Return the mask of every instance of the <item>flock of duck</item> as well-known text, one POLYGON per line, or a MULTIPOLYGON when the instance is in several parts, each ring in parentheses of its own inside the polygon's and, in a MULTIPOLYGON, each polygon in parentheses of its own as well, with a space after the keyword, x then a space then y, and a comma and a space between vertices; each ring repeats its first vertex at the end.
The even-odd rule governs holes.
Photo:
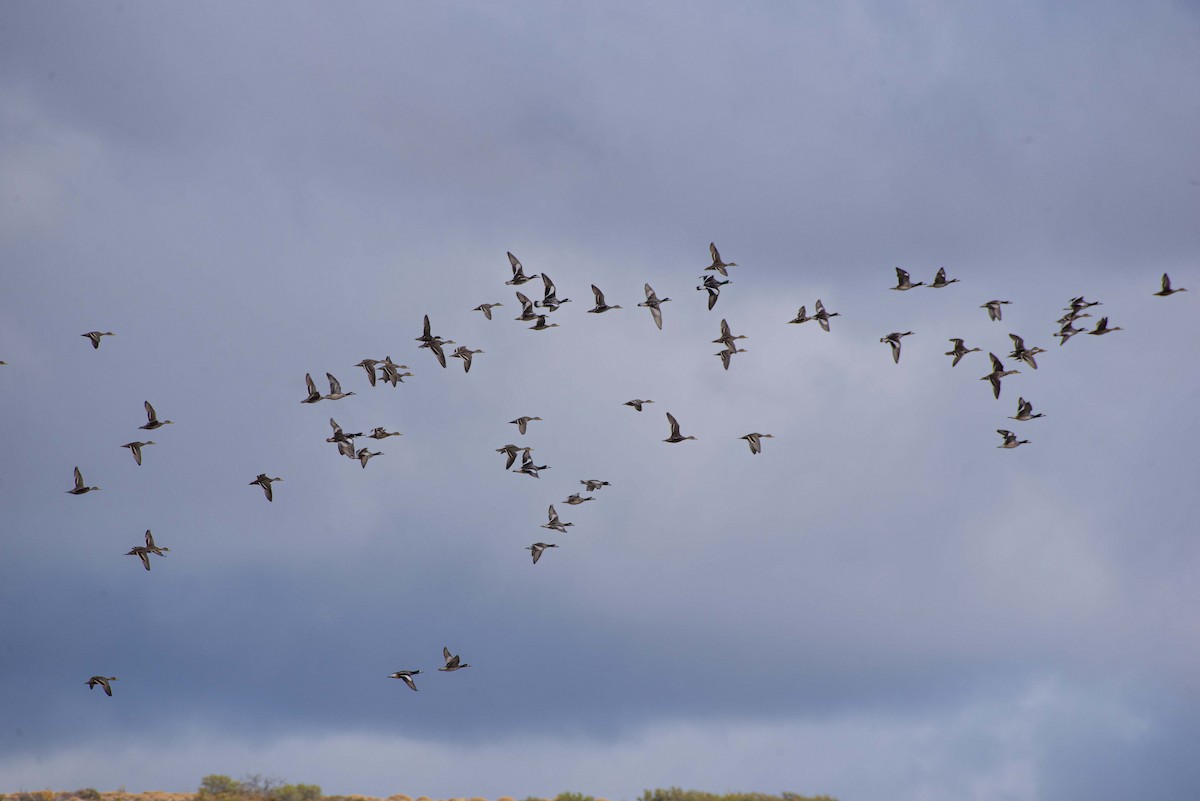
MULTIPOLYGON (((559 326, 546 320, 571 299, 558 296, 556 285, 546 273, 527 275, 517 256, 507 253, 513 276, 505 283, 516 288, 540 277, 544 290, 540 300, 532 300, 519 289, 514 294, 522 310, 516 321, 535 323, 528 328, 541 331, 559 326)), ((1076 322, 1092 315, 1085 310, 1101 304, 1080 296, 1069 299, 1064 316, 1057 321, 1060 347, 1078 333, 1100 336, 1123 330, 1102 316, 1091 330, 1075 327, 1076 322)), ((403 435, 377 426, 368 434, 347 432, 331 417, 332 434, 326 441, 336 446, 339 456, 358 461, 365 470, 370 459, 384 454, 355 444, 363 436, 377 441, 403 435)), ((715 308, 723 287, 730 283, 728 269, 737 263, 723 261, 714 243, 709 246, 711 262, 695 290, 706 292, 708 310, 715 308)), ((382 359, 364 358, 354 366, 363 368, 372 387, 381 381, 394 387, 412 374, 406 365, 395 363, 389 355, 382 359)), ((533 447, 510 443, 494 450, 505 455, 505 470, 535 478, 549 466, 536 464, 532 456, 533 447), (520 454, 521 465, 514 467, 520 454)), ((322 395, 310 373, 305 375, 306 396, 299 403, 308 404, 345 399, 357 393, 344 390, 336 377, 326 372, 329 392, 322 395)), ((447 366, 446 346, 458 343, 433 334, 429 315, 425 315, 418 348, 429 350, 442 368, 447 366)), ((736 344, 747 336, 733 333, 726 319, 720 321, 720 336, 712 342, 724 346, 716 354, 727 371, 734 356, 746 351, 736 344)), ((960 280, 947 277, 944 267, 938 270, 932 283, 912 282, 909 273, 897 266, 895 291, 907 291, 920 287, 943 289, 960 280)), ((150 530, 145 530, 144 545, 135 545, 126 555, 137 556, 146 571, 151 570, 151 555, 165 557, 169 548, 158 546, 150 530)), ((989 353, 991 371, 978 380, 989 382, 995 399, 1001 397, 1002 379, 1020 371, 1007 369, 996 353, 989 353)), ((1027 347, 1023 337, 1009 333, 1014 348, 1007 356, 1037 370, 1036 356, 1046 351, 1038 346, 1027 347)), ((825 332, 831 332, 830 320, 841 313, 828 312, 819 298, 810 317, 802 305, 790 325, 816 321, 825 332)), ((648 309, 656 328, 663 329, 662 305, 672 299, 658 296, 648 282, 644 287, 645 300, 636 305, 648 309)), ((680 423, 672 413, 665 412, 669 435, 662 442, 676 444, 697 438, 682 433, 680 423)), ((886 334, 879 341, 889 346, 894 363, 900 363, 902 339, 915 333, 906 331, 886 334)), ((951 367, 956 367, 967 355, 982 349, 965 345, 963 338, 951 338, 951 367)), ((562 521, 553 503, 541 528, 562 533, 575 524, 562 521)), ((143 404, 148 422, 139 429, 153 431, 173 423, 162 419, 148 400, 143 404)), ((249 485, 260 487, 269 503, 273 501, 273 484, 284 480, 261 472, 249 485)), ((587 313, 599 314, 623 308, 608 304, 601 288, 591 285, 595 305, 587 313)), ((460 345, 449 357, 460 359, 465 373, 471 370, 473 356, 485 351, 460 345)), ((1033 405, 1021 396, 1013 420, 1024 423, 1044 416, 1033 412, 1033 405)), ((101 489, 87 484, 78 466, 74 468, 74 486, 65 492, 77 496, 101 489)), ((1003 307, 1011 302, 995 298, 981 305, 991 321, 1002 321, 1003 307)), ((1003 441, 997 448, 1013 449, 1030 442, 1005 429, 996 429, 1003 441)), ((453 672, 470 666, 444 647, 442 672, 453 672)), ((537 541, 525 547, 536 565, 547 550, 558 547, 558 543, 537 541)), ((761 454, 762 442, 773 434, 754 432, 743 435, 752 455, 761 454)), ((142 466, 144 447, 157 444, 152 441, 133 441, 120 446, 129 449, 137 465, 142 466)), ((109 697, 117 677, 96 675, 86 681, 88 688, 100 686, 109 697)), ((422 673, 419 669, 401 669, 389 675, 417 691, 413 677, 422 673)), ((524 437, 531 423, 543 420, 540 416, 526 415, 510 421, 524 437)), ((1157 296, 1166 297, 1187 289, 1172 287, 1168 275, 1163 274, 1157 296)), ((483 303, 473 308, 490 321, 502 302, 483 303)), ((113 332, 90 331, 82 335, 98 350, 103 337, 115 336, 113 332)), ((586 492, 597 492, 610 484, 600 479, 580 479, 586 492)), ((596 499, 575 492, 560 503, 576 506, 596 499)), ((639 398, 623 402, 639 413, 654 400, 639 398)))

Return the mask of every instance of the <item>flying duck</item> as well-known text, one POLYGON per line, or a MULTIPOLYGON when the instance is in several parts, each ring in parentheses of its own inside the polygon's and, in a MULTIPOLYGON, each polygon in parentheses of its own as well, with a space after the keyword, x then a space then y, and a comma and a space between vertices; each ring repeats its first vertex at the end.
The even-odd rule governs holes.
POLYGON ((514 463, 518 452, 524 452, 526 457, 530 458, 529 453, 534 449, 531 447, 520 447, 514 444, 508 444, 500 448, 494 450, 499 453, 506 453, 507 459, 505 469, 510 469, 514 463))
POLYGON ((305 379, 308 392, 307 397, 300 403, 309 404, 321 401, 323 397, 317 390, 310 373, 306 373, 305 379))
POLYGON ((1102 335, 1116 331, 1124 330, 1120 327, 1108 327, 1108 317, 1103 317, 1102 316, 1093 330, 1086 332, 1090 335, 1102 335))
POLYGON ((142 448, 146 446, 157 444, 153 441, 140 442, 136 441, 135 442, 127 443, 120 447, 129 448, 137 465, 142 465, 142 448))
POLYGON ((929 286, 929 288, 942 288, 951 284, 960 281, 957 278, 948 280, 946 278, 945 268, 943 267, 938 270, 934 280, 929 286))
POLYGON ((548 275, 544 273, 541 276, 545 287, 543 300, 540 303, 535 301, 534 305, 548 310, 551 312, 555 311, 563 303, 571 302, 569 298, 557 298, 555 285, 548 275))
POLYGON ((912 335, 912 331, 900 333, 896 332, 891 333, 880 339, 880 343, 886 343, 891 346, 894 362, 898 363, 901 352, 901 344, 900 339, 905 336, 912 335))
POLYGON ((154 430, 168 424, 172 424, 173 421, 169 420, 159 421, 154 408, 148 401, 144 401, 144 406, 148 420, 147 424, 138 428, 145 430, 154 430))
POLYGON ((997 430, 997 433, 1004 437, 1004 443, 996 447, 1000 448, 1009 449, 1015 448, 1023 444, 1028 444, 1030 440, 1017 440, 1017 436, 1012 432, 1005 430, 997 430))
POLYGON ((527 426, 529 422, 543 420, 539 417, 522 416, 510 422, 510 424, 514 424, 518 426, 519 431, 521 435, 525 435, 527 432, 527 426))
POLYGON ((979 307, 986 309, 989 315, 990 321, 998 321, 1002 319, 1002 311, 1001 306, 1012 303, 1010 301, 1002 300, 991 300, 979 307))
POLYGON ((119 680, 117 677, 92 676, 86 683, 90 690, 97 686, 102 686, 106 695, 112 697, 112 690, 110 684, 111 681, 119 680))
POLYGON ((1023 398, 1019 398, 1017 415, 1007 418, 1019 421, 1027 421, 1038 418, 1043 417, 1042 413, 1036 414, 1031 413, 1033 409, 1032 404, 1023 398))
POLYGON ((826 332, 830 332, 829 319, 836 316, 841 316, 840 313, 828 313, 824 307, 821 299, 817 299, 815 306, 815 313, 811 319, 817 320, 822 329, 826 332))
POLYGON ((509 259, 513 274, 512 280, 506 281, 506 285, 520 285, 538 277, 538 273, 531 276, 525 276, 522 264, 511 252, 506 252, 509 259))
POLYGON ((1161 280, 1162 290, 1153 294, 1156 296, 1161 296, 1165 297, 1178 292, 1187 291, 1186 288, 1172 288, 1168 274, 1164 273, 1161 280))
POLYGON ((611 482, 599 480, 581 480, 580 483, 584 485, 587 491, 597 491, 604 486, 609 486, 611 482))
POLYGON ((669 411, 666 414, 670 428, 670 436, 662 441, 672 443, 677 443, 686 440, 695 440, 695 436, 682 436, 680 432, 680 427, 678 422, 674 416, 669 411))
POLYGON ((637 305, 640 307, 645 307, 650 309, 653 318, 658 329, 662 330, 662 323, 661 304, 670 301, 670 298, 665 298, 659 299, 650 285, 647 282, 644 287, 646 297, 646 301, 637 305))
POLYGON ((725 276, 728 276, 726 268, 732 266, 737 266, 737 263, 726 263, 722 261, 719 253, 714 243, 710 243, 709 249, 712 260, 712 264, 705 268, 706 271, 716 271, 725 276))
POLYGON ((440 671, 451 672, 471 666, 460 662, 460 656, 451 654, 448 648, 444 646, 443 651, 443 655, 445 666, 437 669, 440 671))
POLYGON ((557 544, 538 542, 524 548, 531 551, 533 565, 537 563, 545 549, 558 547, 557 544))
POLYGON ((957 365, 963 356, 971 352, 981 351, 981 348, 966 348, 963 339, 959 338, 951 338, 950 340, 954 345, 954 349, 943 354, 949 356, 953 356, 952 367, 957 365))
POLYGON ((624 405, 633 407, 636 411, 641 412, 644 404, 654 403, 654 401, 648 399, 644 400, 640 399, 634 399, 621 404, 624 405))
POLYGON ((264 473, 260 473, 253 482, 249 482, 250 485, 259 485, 263 490, 266 498, 269 502, 273 501, 273 493, 271 485, 274 482, 281 481, 284 479, 277 477, 273 478, 264 473))
POLYGON ((504 305, 501 303, 484 303, 474 308, 473 310, 482 312, 487 320, 492 320, 493 318, 491 309, 504 305))
POLYGON ((773 438, 773 435, 769 434, 752 433, 740 437, 748 442, 752 454, 759 454, 761 451, 761 438, 773 438))
POLYGON ((94 490, 100 490, 101 488, 97 486, 93 487, 85 486, 81 473, 77 465, 74 470, 74 479, 75 485, 73 489, 65 491, 70 494, 77 495, 81 495, 94 490))
POLYGON ((566 527, 575 525, 572 523, 563 523, 560 519, 552 503, 548 510, 548 523, 541 526, 541 527, 566 533, 566 527))
POLYGON ((998 399, 1000 395, 1001 387, 1001 379, 1008 375, 1020 373, 1016 370, 1005 370, 1003 365, 996 355, 989 353, 993 370, 991 373, 980 378, 980 380, 989 380, 993 389, 994 397, 998 399))
POLYGON ((89 339, 95 349, 98 349, 100 345, 100 341, 102 337, 116 335, 112 332, 105 332, 93 331, 80 335, 89 339))
POLYGON ((412 678, 412 677, 421 673, 421 670, 399 670, 389 675, 388 678, 400 679, 412 690, 417 692, 417 688, 412 678))
POLYGON ((900 291, 906 291, 919 286, 923 286, 924 282, 911 283, 909 273, 901 268, 895 267, 898 285, 889 289, 900 291))
POLYGON ((623 308, 618 305, 610 305, 606 304, 605 298, 603 293, 596 285, 592 284, 591 288, 595 298, 595 308, 588 310, 588 313, 603 313, 610 310, 623 308))
POLYGON ((464 372, 469 372, 472 362, 473 355, 479 353, 483 353, 483 350, 471 350, 463 346, 459 346, 451 356, 455 358, 459 358, 463 361, 464 372))

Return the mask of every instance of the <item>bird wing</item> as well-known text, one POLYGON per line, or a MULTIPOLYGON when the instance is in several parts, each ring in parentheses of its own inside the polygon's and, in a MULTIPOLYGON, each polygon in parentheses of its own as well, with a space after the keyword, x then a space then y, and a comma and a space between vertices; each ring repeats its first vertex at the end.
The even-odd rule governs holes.
POLYGON ((720 329, 722 338, 731 338, 732 336, 730 328, 726 320, 722 318, 720 325, 720 329))
POLYGON ((604 295, 600 289, 596 285, 592 284, 591 289, 594 295, 597 306, 601 306, 605 305, 604 295))
POLYGON ((330 394, 342 394, 342 389, 339 382, 332 374, 327 372, 326 376, 330 387, 330 394))
POLYGON ((647 282, 644 286, 645 294, 648 302, 653 302, 657 301, 657 298, 655 292, 647 282))
POLYGON ((989 355, 994 372, 1004 372, 1004 367, 1000 360, 993 353, 989 353, 989 355))
POLYGON ((678 422, 671 413, 667 412, 666 414, 670 427, 670 436, 675 437, 680 435, 680 427, 678 422))
POLYGON ((307 388, 310 395, 318 394, 315 384, 310 374, 306 373, 305 379, 307 388))
POLYGON ((83 479, 80 471, 78 467, 75 467, 74 471, 75 489, 82 489, 84 485, 83 479))
POLYGON ((658 329, 662 330, 662 314, 660 308, 656 305, 650 307, 651 313, 658 329))
POLYGON ((898 281, 898 285, 903 285, 909 283, 909 273, 902 269, 903 268, 895 267, 896 272, 898 281))
POLYGON ((709 247, 711 256, 714 264, 721 262, 720 255, 714 243, 710 243, 709 247))
POLYGON ((423 321, 423 338, 428 339, 431 335, 431 328, 429 316, 426 314, 423 321))
POLYGON ((145 400, 144 405, 148 418, 148 422, 154 422, 156 419, 156 413, 153 407, 149 402, 145 400))
POLYGON ((935 279, 935 283, 944 283, 946 276, 945 269, 940 267, 936 274, 935 279))
POLYGON ((523 268, 521 262, 511 252, 507 252, 507 256, 510 262, 514 277, 522 274, 523 268))
POLYGON ((1024 347, 1023 338, 1017 335, 1010 333, 1009 336, 1014 344, 1014 350, 1020 351, 1025 349, 1024 347))

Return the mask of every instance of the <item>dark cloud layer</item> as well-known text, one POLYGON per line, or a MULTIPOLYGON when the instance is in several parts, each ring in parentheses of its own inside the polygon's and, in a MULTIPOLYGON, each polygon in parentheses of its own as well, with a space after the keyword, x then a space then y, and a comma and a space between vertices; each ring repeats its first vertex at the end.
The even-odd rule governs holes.
POLYGON ((7 266, 0 307, 3 530, 0 770, 20 787, 104 783, 187 790, 206 772, 303 772, 328 791, 516 795, 575 789, 621 798, 652 784, 825 792, 861 798, 1111 798, 1139 790, 1172 797, 1197 781, 1180 743, 1194 741, 1196 565, 1192 411, 1200 391, 1187 347, 1198 335, 1193 294, 1155 299, 1159 274, 1197 286, 1200 107, 1195 9, 1170 3, 1073 9, 1032 3, 970 13, 936 4, 730 7, 491 5, 168 6, 130 3, 13 5, 0 36, 0 257, 7 266), (573 298, 540 334, 518 325, 505 250, 573 298), (1082 292, 1126 331, 1058 346, 1052 321, 1082 292), (365 471, 324 444, 330 414, 350 430, 400 430, 365 471), (1049 351, 1006 381, 999 402, 982 382, 987 351, 1008 352, 1010 330, 1049 351), (441 335, 483 350, 469 376, 414 347, 424 313, 441 335), (713 239, 738 266, 714 313, 693 288, 713 239), (370 388, 355 361, 390 354, 417 374, 399 388, 370 388), (574 526, 535 568, 527 554, 552 501, 574 526), (527 441, 550 468, 537 480, 503 472, 498 446, 527 441), (304 407, 303 374, 329 371, 356 397, 304 407), (896 264, 927 282, 942 264, 962 282, 941 291, 888 292, 896 264), (751 338, 727 373, 713 356, 720 317, 751 338), (819 297, 841 314, 830 334, 784 323, 819 297), (172 552, 147 575, 127 551, 148 527, 172 552), (647 280, 668 297, 661 333, 637 305, 647 280), (556 764, 533 778, 512 772, 532 747, 554 753, 556 764), (613 482, 577 509, 561 503, 583 477, 613 482), (953 369, 943 354, 952 335, 984 349, 953 369), (82 685, 95 671, 121 676, 111 703, 82 685), (474 666, 451 676, 434 672, 444 644, 474 666), (261 471, 285 477, 270 505, 248 481, 261 471), (143 400, 177 423, 143 437, 143 400), (1032 446, 998 451, 996 428, 1019 427, 1032 446), (402 666, 423 668, 417 695, 385 676, 402 666), (594 281, 622 311, 586 316, 594 281), (698 441, 665 446, 667 410, 698 441), (76 463, 102 492, 66 497, 76 463), (1018 395, 1032 399, 1045 420, 1012 423, 1018 395), (895 366, 880 335, 913 329, 895 366), (752 430, 775 434, 757 457, 737 437, 752 430), (977 306, 994 297, 1014 301, 995 324, 977 306), (121 442, 155 439, 138 468, 121 442), (97 737, 120 755, 107 766, 92 758, 97 737), (506 420, 542 415, 523 439, 506 420), (95 352, 80 332, 116 330, 95 352), (620 404, 632 396, 656 399, 641 415, 620 404), (470 308, 502 300, 491 323, 470 308))

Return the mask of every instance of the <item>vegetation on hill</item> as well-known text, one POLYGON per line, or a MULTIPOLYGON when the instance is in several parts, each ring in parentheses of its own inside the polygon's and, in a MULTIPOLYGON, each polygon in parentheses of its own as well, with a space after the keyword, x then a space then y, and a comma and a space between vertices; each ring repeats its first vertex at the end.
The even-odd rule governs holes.
MULTIPOLYGON (((204 777, 191 801, 374 801, 361 796, 325 796, 318 785, 302 784, 287 784, 283 780, 256 775, 237 780, 228 776, 215 774, 204 777)), ((718 794, 672 787, 645 790, 636 801, 837 801, 832 797, 825 795, 808 796, 787 792, 776 795, 760 793, 734 793, 718 794)), ((105 793, 90 788, 67 792, 56 792, 49 790, 0 794, 0 801, 107 801, 136 800, 139 794, 127 793, 122 789, 114 793, 105 793)), ((524 801, 605 801, 579 792, 561 792, 553 800, 531 797, 524 801)), ((395 795, 387 801, 413 801, 409 796, 395 795)), ((156 797, 152 801, 164 801, 161 793, 143 795, 156 797)), ((189 797, 185 795, 174 795, 172 801, 189 797)), ((430 801, 423 796, 416 801, 430 801)), ((514 801, 506 797, 499 801, 514 801)))

